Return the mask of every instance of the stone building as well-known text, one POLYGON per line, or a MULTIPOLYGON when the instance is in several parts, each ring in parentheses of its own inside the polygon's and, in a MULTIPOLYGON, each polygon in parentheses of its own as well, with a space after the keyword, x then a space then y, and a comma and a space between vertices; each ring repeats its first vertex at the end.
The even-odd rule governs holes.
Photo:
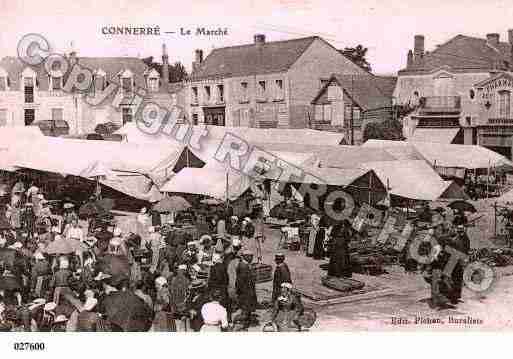
POLYGON ((347 75, 333 74, 326 82, 312 102, 313 106, 313 115, 310 128, 321 130, 344 132, 347 144, 360 144, 365 126, 371 122, 380 122, 393 118, 392 96, 396 83, 396 77, 382 77, 369 74, 361 75, 347 75))
POLYGON ((311 102, 321 87, 321 78, 328 78, 332 73, 349 74, 362 74, 366 72, 350 61, 326 41, 316 36, 282 41, 266 42, 265 35, 255 35, 253 44, 214 49, 204 60, 202 50, 197 50, 191 78, 187 85, 187 93, 186 97, 188 113, 193 123, 198 123, 234 127, 287 128, 306 128, 311 119, 311 102))
POLYGON ((470 144, 477 144, 490 148, 511 158, 513 123, 511 111, 511 98, 512 84, 509 80, 513 66, 513 30, 509 30, 507 42, 501 41, 499 33, 488 34, 485 38, 480 38, 458 35, 428 53, 424 48, 424 36, 418 34, 414 39, 414 50, 408 51, 406 68, 399 71, 397 84, 394 95, 399 104, 410 105, 414 111, 404 119, 403 124, 405 137, 416 140, 427 140, 436 142, 470 144))
MULTIPOLYGON (((150 101, 169 108, 180 101, 177 95, 183 86, 179 84, 169 84, 161 79, 158 72, 147 67, 141 59, 130 57, 78 57, 73 51, 67 58, 71 67, 77 63, 93 72, 93 83, 86 94, 82 94, 64 91, 63 89, 68 73, 55 77, 49 76, 42 65, 30 66, 15 57, 5 57, 0 60, 0 126, 23 126, 30 125, 38 121, 50 120, 55 121, 66 121, 70 129, 70 134, 77 135, 93 132, 98 123, 112 122, 120 126, 133 120, 137 108, 132 100, 134 91, 139 87, 148 91, 143 101, 150 101), (85 101, 84 97, 88 96, 94 99, 102 91, 106 89, 110 81, 120 84, 118 91, 122 91, 122 100, 118 105, 114 105, 113 100, 117 92, 98 105, 90 105, 90 101, 85 101)), ((168 69, 167 53, 163 45, 163 68, 168 69)))

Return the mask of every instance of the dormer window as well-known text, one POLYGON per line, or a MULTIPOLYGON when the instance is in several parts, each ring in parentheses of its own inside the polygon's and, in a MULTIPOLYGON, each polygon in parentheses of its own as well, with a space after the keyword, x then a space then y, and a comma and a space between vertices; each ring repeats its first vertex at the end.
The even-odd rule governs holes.
POLYGON ((152 68, 150 69, 149 69, 144 72, 144 76, 146 81, 146 85, 148 89, 152 92, 156 92, 159 90, 160 84, 159 82, 160 76, 158 72, 154 69, 152 68))
POLYGON ((159 78, 154 77, 150 77, 149 79, 148 77, 148 86, 149 90, 153 92, 157 92, 159 88, 159 78))
POLYGON ((94 92, 101 92, 105 89, 106 85, 106 74, 103 70, 99 69, 94 74, 93 87, 94 85, 94 92))
POLYGON ((126 70, 120 75, 121 81, 120 81, 123 92, 123 93, 127 94, 131 94, 133 91, 133 74, 130 70, 126 70))
POLYGON ((22 79, 24 95, 25 99, 25 103, 32 103, 34 102, 34 98, 35 90, 37 87, 37 80, 35 71, 28 67, 22 72, 22 79))

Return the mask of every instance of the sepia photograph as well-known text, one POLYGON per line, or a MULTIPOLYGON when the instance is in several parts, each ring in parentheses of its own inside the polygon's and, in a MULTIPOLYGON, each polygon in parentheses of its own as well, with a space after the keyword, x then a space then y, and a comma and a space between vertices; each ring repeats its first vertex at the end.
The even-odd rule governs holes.
MULTIPOLYGON (((72 332, 71 341, 85 332, 96 332, 97 337, 121 337, 123 332, 168 332, 165 338, 197 332, 206 337, 216 332, 236 338, 247 332, 262 338, 294 331, 295 340, 333 332, 472 333, 513 330, 513 110, 513 6, 503 1, 334 1, 286 0, 190 2, 150 0, 83 1, 0 1, 0 252, 0 330, 19 339, 5 341, 10 353, 48 351, 47 333, 72 332)), ((153 334, 137 334, 141 341, 164 337, 153 334)))

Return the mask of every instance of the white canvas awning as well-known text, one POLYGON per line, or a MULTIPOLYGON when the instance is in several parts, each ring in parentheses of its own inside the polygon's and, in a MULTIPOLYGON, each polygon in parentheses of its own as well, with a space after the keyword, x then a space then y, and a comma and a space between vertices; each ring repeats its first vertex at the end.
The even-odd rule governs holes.
POLYGON ((386 186, 388 184, 390 194, 410 199, 434 201, 444 197, 444 194, 452 182, 443 180, 424 160, 405 160, 403 161, 393 161, 369 162, 361 165, 363 168, 372 169, 386 186))
POLYGON ((443 129, 431 128, 417 128, 413 134, 408 140, 410 142, 427 142, 447 144, 451 144, 457 135, 460 130, 459 128, 447 128, 443 129))

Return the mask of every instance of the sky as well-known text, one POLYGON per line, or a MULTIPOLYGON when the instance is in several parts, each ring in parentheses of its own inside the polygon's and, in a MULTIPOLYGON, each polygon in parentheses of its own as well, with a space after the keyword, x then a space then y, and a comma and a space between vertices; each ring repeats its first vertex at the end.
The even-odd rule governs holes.
POLYGON ((268 41, 288 39, 316 35, 321 36, 337 48, 351 47, 361 44, 368 48, 368 58, 375 74, 393 74, 405 66, 407 52, 413 45, 414 34, 423 34, 426 38, 426 51, 458 34, 482 37, 491 32, 500 33, 502 41, 507 39, 507 30, 513 27, 513 7, 508 1, 490 0, 434 0, 426 1, 390 0, 218 0, 214 1, 198 0, 115 0, 111 1, 79 0, 0 0, 0 56, 15 55, 18 41, 27 33, 37 33, 42 35, 50 42, 53 52, 64 53, 74 49, 79 56, 154 56, 160 61, 162 43, 167 45, 170 62, 181 61, 190 71, 195 49, 202 48, 206 56, 213 48, 251 43, 254 34, 263 33, 268 41), (106 26, 160 27, 161 36, 103 35, 102 28, 106 26), (180 28, 191 29, 194 33, 197 27, 216 28, 227 28, 228 36, 180 36, 180 28), (163 32, 176 32, 169 35, 163 32))

